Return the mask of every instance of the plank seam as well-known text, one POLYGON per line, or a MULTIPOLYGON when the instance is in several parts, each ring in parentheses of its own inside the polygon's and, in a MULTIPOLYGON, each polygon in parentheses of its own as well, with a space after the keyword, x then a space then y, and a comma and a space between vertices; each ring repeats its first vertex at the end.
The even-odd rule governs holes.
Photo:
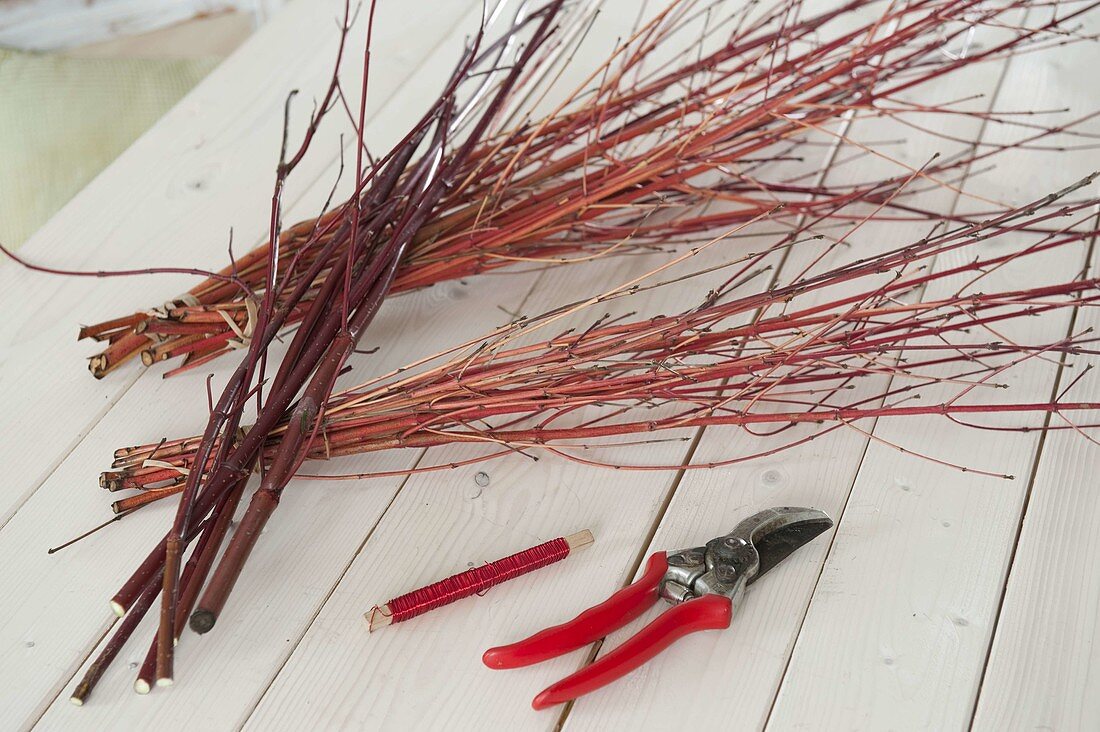
MULTIPOLYGON (((63 693, 65 689, 87 661, 91 653, 89 652, 77 661, 62 683, 58 685, 56 692, 43 704, 31 723, 23 729, 31 730, 39 725, 42 719, 63 693)), ((93 652, 102 643, 121 620, 120 618, 114 618, 103 631, 92 647, 93 652)))
POLYGON ((41 476, 12 507, 8 513, 0 522, 1 532, 36 493, 53 475, 107 415, 129 391, 137 382, 144 373, 143 368, 131 376, 128 384, 123 385, 115 396, 108 398, 106 405, 92 417, 90 421, 63 450, 62 454, 49 465, 41 476))
MULTIPOLYGON (((821 578, 833 552, 840 527, 862 470, 872 439, 879 420, 875 418, 865 440, 858 465, 849 486, 842 511, 836 518, 834 530, 829 542, 829 546, 819 568, 809 600, 804 608, 797 632, 786 659, 779 683, 775 688, 768 714, 761 729, 766 730, 769 726, 781 693, 786 681, 798 642, 805 627, 806 620, 817 596, 821 578)), ((1012 60, 1010 56, 1005 62, 989 100, 988 111, 993 109, 1008 75, 1012 60)), ((988 118, 982 118, 975 140, 979 142, 984 138, 988 127, 988 118)), ((971 173, 971 165, 967 164, 957 187, 961 191, 971 173)), ((955 193, 949 212, 954 213, 961 197, 961 193, 955 193)), ((888 381, 887 388, 894 381, 892 376, 888 381)), ((926 287, 921 287, 922 298, 926 287)), ((928 266, 935 267, 935 260, 928 266)))
MULTIPOLYGON (((1009 584, 1011 582, 1021 536, 1041 462, 1048 434, 1047 429, 1053 414, 1048 412, 1044 418, 1043 427, 1032 463, 1027 487, 1022 505, 1003 584, 991 627, 990 634, 979 680, 973 700, 968 729, 973 729, 976 719, 979 704, 988 671, 994 642, 996 638, 1009 584)), ((1054 403, 1057 399, 1069 354, 1063 354, 1051 391, 1050 403, 1054 403)), ((1090 240, 1086 255, 1085 274, 1091 269, 1096 247, 1097 239, 1094 235, 1090 240)), ((1075 329, 1080 307, 1074 307, 1066 333, 1069 338, 1075 329)), ((1100 213, 1095 219, 1100 226, 1100 213)))
MULTIPOLYGON (((630 572, 623 586, 628 585, 637 573, 656 536, 686 472, 686 468, 680 468, 676 473, 665 497, 655 516, 651 527, 635 558, 630 572)), ((843 139, 852 125, 854 116, 853 112, 846 112, 842 117, 842 123, 839 128, 837 137, 830 143, 830 149, 824 160, 822 169, 816 177, 816 185, 823 183, 836 160, 843 139)), ((707 428, 705 425, 697 429, 686 451, 683 460, 684 465, 690 464, 707 428)), ((785 268, 791 255, 791 249, 787 248, 783 253, 768 286, 772 289, 785 268)), ((574 705, 574 701, 568 701, 553 731, 561 732, 574 705)), ((604 639, 600 639, 594 643, 590 652, 579 668, 589 665, 594 661, 602 647, 604 639)), ((797 218, 797 226, 803 226, 808 216, 804 214, 797 218)), ((760 309, 754 315, 755 320, 764 310, 760 309)), ((729 382, 725 379, 723 385, 729 382)))

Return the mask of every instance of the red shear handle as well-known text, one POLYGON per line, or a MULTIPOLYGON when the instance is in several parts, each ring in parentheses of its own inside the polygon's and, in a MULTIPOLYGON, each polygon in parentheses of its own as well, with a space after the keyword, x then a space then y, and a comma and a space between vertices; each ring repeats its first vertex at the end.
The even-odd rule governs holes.
POLYGON ((602 687, 634 670, 682 637, 695 631, 728 628, 732 617, 732 604, 729 598, 718 595, 705 595, 700 598, 686 601, 669 609, 624 643, 590 665, 547 688, 534 699, 532 705, 536 710, 542 709, 574 699, 602 687))
POLYGON ((569 652, 595 641, 638 617, 658 599, 657 588, 668 567, 666 552, 657 552, 650 556, 644 574, 638 580, 615 593, 605 602, 587 610, 568 622, 546 629, 526 639, 509 645, 491 648, 483 654, 483 662, 492 669, 514 668, 534 664, 569 652))

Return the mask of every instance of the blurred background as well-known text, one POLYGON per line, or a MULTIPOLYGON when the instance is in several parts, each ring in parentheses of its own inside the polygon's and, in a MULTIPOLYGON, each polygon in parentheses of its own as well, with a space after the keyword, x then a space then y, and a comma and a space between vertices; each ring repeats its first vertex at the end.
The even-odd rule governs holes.
POLYGON ((287 0, 0 0, 0 162, 0 241, 16 248, 269 18, 287 0))

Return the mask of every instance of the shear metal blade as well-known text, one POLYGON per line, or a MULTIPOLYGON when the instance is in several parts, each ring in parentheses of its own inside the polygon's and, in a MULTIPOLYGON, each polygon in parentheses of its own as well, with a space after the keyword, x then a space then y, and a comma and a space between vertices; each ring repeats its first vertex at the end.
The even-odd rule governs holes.
POLYGON ((750 584, 782 561, 793 552, 831 527, 833 523, 829 516, 823 512, 815 509, 791 507, 783 507, 763 511, 743 521, 731 534, 747 538, 754 546, 759 556, 759 567, 757 573, 748 580, 750 584))

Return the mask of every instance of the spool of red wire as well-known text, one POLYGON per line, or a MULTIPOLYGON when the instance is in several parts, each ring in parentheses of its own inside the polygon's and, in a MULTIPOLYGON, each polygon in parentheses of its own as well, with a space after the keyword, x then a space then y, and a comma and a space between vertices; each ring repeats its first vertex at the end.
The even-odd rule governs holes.
POLYGON ((473 568, 397 597, 380 606, 376 604, 365 616, 371 630, 403 621, 469 596, 482 593, 491 587, 561 560, 568 556, 575 550, 591 544, 594 540, 591 531, 585 530, 566 537, 557 538, 487 564, 473 568))

